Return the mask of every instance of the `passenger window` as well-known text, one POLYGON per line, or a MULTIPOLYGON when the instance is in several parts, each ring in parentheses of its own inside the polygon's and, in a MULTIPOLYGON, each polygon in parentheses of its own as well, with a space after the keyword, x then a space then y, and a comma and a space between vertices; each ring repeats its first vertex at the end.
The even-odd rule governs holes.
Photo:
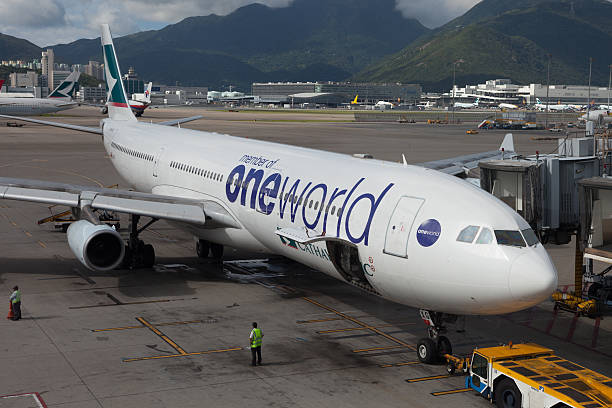
POLYGON ((298 205, 302 205, 303 199, 303 197, 300 197, 298 204, 298 205))
POLYGON ((488 362, 485 357, 475 353, 472 362, 472 372, 480 377, 484 379, 488 379, 488 362))
POLYGON ((338 210, 337 216, 340 217, 342 215, 343 209, 341 206, 338 210))
POLYGON ((492 243, 493 239, 493 235, 490 229, 486 228, 483 227, 478 238, 476 242, 476 244, 488 244, 492 243))
POLYGON ((458 234, 457 241, 462 242, 468 243, 472 243, 477 234, 480 227, 476 226, 469 226, 465 228, 458 234))
POLYGON ((537 244, 539 241, 534 231, 530 228, 521 231, 526 241, 528 246, 532 246, 537 244))
POLYGON ((310 200, 308 207, 308 208, 312 208, 313 202, 313 200, 310 200))
POLYGON ((525 242, 521 234, 517 229, 517 231, 509 230, 494 230, 498 245, 499 244, 509 246, 524 247, 526 246, 525 242))
POLYGON ((314 210, 317 210, 318 208, 319 203, 317 202, 315 202, 314 210))
POLYGON ((336 207, 334 206, 333 205, 331 212, 332 215, 336 214, 335 213, 335 211, 336 207))

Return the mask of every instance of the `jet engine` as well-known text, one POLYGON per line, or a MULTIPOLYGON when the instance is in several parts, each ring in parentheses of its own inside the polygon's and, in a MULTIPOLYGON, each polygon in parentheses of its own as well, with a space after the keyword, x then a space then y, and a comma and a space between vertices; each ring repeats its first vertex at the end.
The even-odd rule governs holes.
POLYGON ((88 268, 95 271, 108 271, 117 267, 123 260, 125 253, 125 247, 123 239, 116 230, 107 225, 97 225, 85 220, 80 220, 71 224, 67 231, 67 236, 69 245, 72 251, 80 262, 88 268))

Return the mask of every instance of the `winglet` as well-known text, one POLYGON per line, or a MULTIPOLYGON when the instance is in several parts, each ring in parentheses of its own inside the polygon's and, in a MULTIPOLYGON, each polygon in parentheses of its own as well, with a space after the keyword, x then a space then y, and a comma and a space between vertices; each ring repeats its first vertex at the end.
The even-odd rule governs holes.
POLYGON ((511 133, 507 133, 509 134, 506 134, 502 143, 500 146, 499 150, 502 151, 502 150, 506 152, 514 152, 513 134, 511 133))
POLYGON ((102 24, 101 29, 101 41, 104 55, 105 73, 107 89, 107 101, 109 117, 114 120, 119 120, 136 121, 129 104, 123 85, 122 77, 120 71, 110 31, 109 24, 102 24))

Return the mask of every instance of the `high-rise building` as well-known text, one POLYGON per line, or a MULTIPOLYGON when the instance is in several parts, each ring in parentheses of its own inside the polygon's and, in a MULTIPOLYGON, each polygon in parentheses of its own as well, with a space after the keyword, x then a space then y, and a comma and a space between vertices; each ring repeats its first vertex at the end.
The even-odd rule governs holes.
POLYGON ((42 74, 47 76, 48 80, 48 84, 51 85, 55 82, 54 79, 54 54, 53 49, 48 49, 42 52, 41 66, 42 70, 42 74))
POLYGON ((133 67, 130 67, 127 74, 124 75, 123 84, 128 98, 135 93, 144 93, 144 81, 139 78, 133 67))
POLYGON ((102 64, 97 61, 89 61, 88 65, 85 66, 85 73, 99 80, 104 80, 104 65, 102 64))
POLYGON ((33 71, 29 71, 26 73, 11 73, 9 77, 10 79, 10 83, 11 87, 34 87, 38 86, 38 74, 33 71))

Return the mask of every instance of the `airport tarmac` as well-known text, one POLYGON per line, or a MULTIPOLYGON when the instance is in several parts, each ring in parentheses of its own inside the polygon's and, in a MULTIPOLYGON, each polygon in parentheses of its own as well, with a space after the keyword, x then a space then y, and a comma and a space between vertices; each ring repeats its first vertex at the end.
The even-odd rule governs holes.
MULTIPOLYGON (((437 377, 446 373, 443 365, 426 366, 416 363, 414 345, 426 332, 416 310, 383 300, 294 263, 276 257, 264 261, 240 250, 226 249, 226 264, 196 258, 193 238, 159 221, 141 236, 156 247, 157 260, 153 270, 118 270, 111 273, 92 273, 80 265, 67 246, 65 235, 49 224, 37 225, 36 221, 51 213, 45 205, 0 200, 0 286, 7 299, 13 285, 22 287, 24 320, 16 322, 0 319, 0 407, 195 407, 206 406, 241 407, 254 404, 279 407, 317 407, 365 405, 431 407, 462 406, 486 407, 491 404, 470 392, 436 395, 432 393, 463 388, 463 376, 434 378, 409 384, 408 379, 437 377), (251 367, 248 337, 253 320, 258 322, 264 333, 262 366, 251 367)), ((467 126, 350 122, 350 115, 223 112, 191 108, 147 110, 142 120, 165 120, 203 113, 205 119, 188 123, 186 127, 346 153, 370 153, 381 159, 399 161, 402 153, 413 163, 496 149, 506 132, 492 130, 466 136, 467 126)), ((612 375, 612 325, 609 318, 597 321, 563 312, 553 312, 552 303, 546 302, 537 307, 507 316, 466 317, 464 333, 455 332, 463 325, 451 326, 448 334, 457 354, 469 353, 473 346, 486 346, 509 342, 532 341, 553 348, 559 355, 607 375, 612 375)), ((7 127, 0 120, 0 176, 42 179, 78 184, 126 186, 107 159, 99 136, 30 124, 19 128, 7 127)), ((517 149, 521 154, 549 153, 558 145, 548 132, 514 132, 517 149)), ((560 272, 560 287, 573 284, 573 244, 547 248, 560 272)), ((77 108, 47 119, 95 127, 103 116, 94 108, 77 108)))

